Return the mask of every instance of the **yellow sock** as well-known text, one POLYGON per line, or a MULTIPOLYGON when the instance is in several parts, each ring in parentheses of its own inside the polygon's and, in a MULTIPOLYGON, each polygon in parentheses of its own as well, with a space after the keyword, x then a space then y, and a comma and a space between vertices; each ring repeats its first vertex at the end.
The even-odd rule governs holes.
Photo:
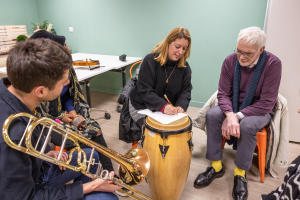
POLYGON ((222 168, 222 164, 221 160, 217 161, 212 161, 212 167, 216 170, 214 171, 219 172, 222 168))
POLYGON ((245 178, 245 170, 239 169, 237 166, 234 170, 234 176, 239 175, 245 178))

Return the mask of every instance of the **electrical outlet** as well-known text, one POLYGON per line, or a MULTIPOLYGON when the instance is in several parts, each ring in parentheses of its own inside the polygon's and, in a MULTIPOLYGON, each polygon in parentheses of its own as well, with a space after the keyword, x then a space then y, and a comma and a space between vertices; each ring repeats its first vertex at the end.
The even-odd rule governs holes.
POLYGON ((73 32, 73 27, 69 27, 69 32, 73 32))
POLYGON ((140 70, 141 69, 136 69, 136 74, 138 75, 140 70))

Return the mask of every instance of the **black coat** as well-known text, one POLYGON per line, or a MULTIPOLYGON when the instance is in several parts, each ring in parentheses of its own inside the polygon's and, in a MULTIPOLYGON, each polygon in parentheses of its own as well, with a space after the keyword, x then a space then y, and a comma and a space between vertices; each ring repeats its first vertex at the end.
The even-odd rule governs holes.
POLYGON ((191 70, 189 65, 186 61, 186 67, 181 68, 177 67, 177 62, 169 60, 164 66, 161 66, 160 63, 155 60, 155 55, 149 53, 144 59, 142 63, 137 82, 136 87, 132 89, 130 96, 131 102, 134 108, 138 110, 143 109, 149 109, 153 111, 157 111, 164 107, 167 102, 163 95, 166 94, 171 103, 175 106, 179 106, 186 111, 189 105, 191 98, 191 92, 192 88, 191 79, 191 70), (170 76, 166 84, 166 78, 170 76))
POLYGON ((133 78, 123 89, 118 99, 118 103, 122 104, 123 105, 122 110, 120 115, 119 126, 119 139, 128 143, 139 140, 142 134, 142 133, 139 127, 135 123, 133 119, 131 118, 129 110, 129 95, 131 91, 135 86, 137 81, 137 78, 133 78))

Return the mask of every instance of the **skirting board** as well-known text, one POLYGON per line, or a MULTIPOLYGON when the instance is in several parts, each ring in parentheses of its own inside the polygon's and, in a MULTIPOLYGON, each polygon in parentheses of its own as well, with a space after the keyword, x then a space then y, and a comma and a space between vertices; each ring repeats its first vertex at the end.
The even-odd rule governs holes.
MULTIPOLYGON (((102 92, 114 94, 119 94, 121 93, 121 89, 117 89, 105 88, 93 88, 91 85, 91 90, 98 91, 98 92, 102 92)), ((201 108, 204 106, 205 102, 194 101, 190 101, 189 107, 190 106, 201 108)), ((85 87, 83 86, 80 87, 83 89, 85 89, 85 87)))
POLYGON ((202 108, 204 106, 205 102, 192 101, 192 99, 189 104, 189 106, 197 107, 198 108, 202 108))

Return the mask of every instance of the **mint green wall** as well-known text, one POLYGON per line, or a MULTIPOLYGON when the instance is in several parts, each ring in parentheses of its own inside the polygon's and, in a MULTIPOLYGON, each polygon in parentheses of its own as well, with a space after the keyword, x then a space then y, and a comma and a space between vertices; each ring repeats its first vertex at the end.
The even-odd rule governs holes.
POLYGON ((33 34, 32 30, 31 32, 32 26, 31 22, 35 23, 39 21, 38 16, 36 0, 0 0, 0 25, 26 25, 28 35, 33 34))
MULTIPOLYGON (((70 45, 73 53, 77 52, 116 55, 127 54, 127 56, 144 57, 159 42, 164 39, 173 28, 180 26, 186 27, 190 31, 192 38, 192 45, 191 56, 188 61, 192 69, 192 82, 193 86, 191 106, 201 107, 217 89, 221 66, 225 57, 233 52, 239 30, 251 26, 258 26, 263 28, 267 0, 188 0, 182 1, 174 0, 60 0, 36 0, 39 21, 45 20, 52 21, 57 34, 66 36, 68 45, 70 45), (70 26, 74 27, 74 33, 67 32, 70 26)), ((122 90, 121 73, 108 72, 93 79, 91 85, 93 90, 118 93, 122 90)), ((0 10, 7 10, 2 8, 2 2, 11 9, 17 1, 0 0, 0 10)), ((35 13, 37 9, 33 5, 28 7, 28 12, 22 15, 23 21, 29 13, 35 13)), ((18 7, 17 12, 23 11, 23 7, 18 7)), ((2 13, 0 12, 0 24, 2 24, 2 13)), ((129 72, 126 77, 129 81, 129 72)), ((31 4, 31 0, 25 0, 31 4)), ((30 22, 35 20, 30 18, 30 22)), ((17 2, 26 2, 20 0, 17 2)))

